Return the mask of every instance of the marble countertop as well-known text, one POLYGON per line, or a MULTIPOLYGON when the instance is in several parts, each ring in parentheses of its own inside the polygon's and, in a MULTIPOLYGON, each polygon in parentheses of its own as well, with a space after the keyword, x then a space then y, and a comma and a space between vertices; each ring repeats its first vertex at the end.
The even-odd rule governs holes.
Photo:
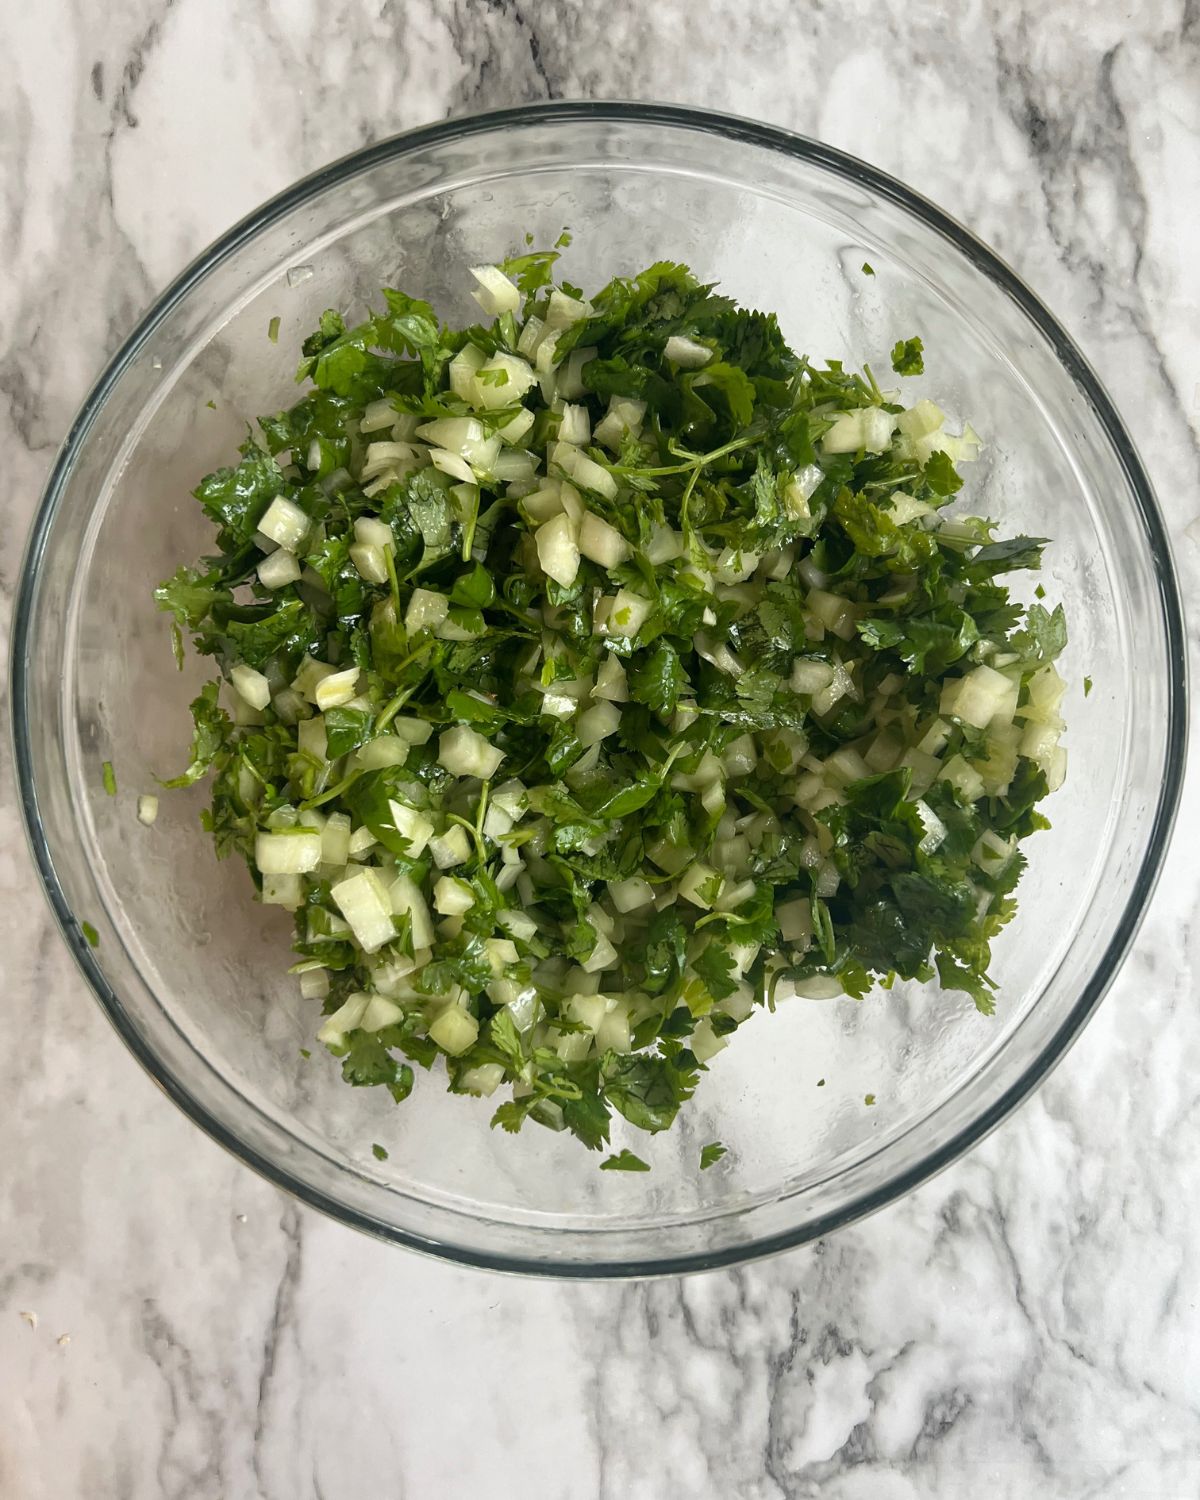
MULTIPOLYGON (((1192 778, 1171 858, 1136 949, 1086 1034, 1040 1093, 968 1158, 890 1210, 821 1244, 739 1271, 648 1284, 571 1286, 511 1280, 441 1265, 381 1246, 301 1209, 200 1136, 142 1074, 85 992, 36 889, 14 806, 6 745, 0 801, 0 1141, 0 1494, 7 1500, 356 1500, 360 1496, 638 1500, 907 1500, 911 1497, 1194 1497, 1200 1493, 1200 1055, 1197 786, 1192 778)), ((969 0, 948 19, 933 0, 580 5, 492 0, 117 0, 107 5, 0 6, 7 84, 0 97, 0 443, 7 462, 0 568, 5 635, 23 536, 40 486, 86 385, 155 294, 214 234, 296 177, 369 140, 444 115, 547 97, 660 97, 754 115, 826 139, 905 179, 991 241, 1058 313, 1103 375, 1145 456, 1168 519, 1187 597, 1200 587, 1200 318, 1193 261, 1200 210, 1200 14, 1192 0, 1077 5, 969 0)))

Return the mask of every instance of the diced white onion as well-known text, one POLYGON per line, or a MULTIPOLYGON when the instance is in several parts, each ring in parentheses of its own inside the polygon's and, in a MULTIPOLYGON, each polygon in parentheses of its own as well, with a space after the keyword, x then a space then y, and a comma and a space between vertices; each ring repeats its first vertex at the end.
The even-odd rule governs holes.
POLYGON ((410 919, 412 942, 415 950, 427 949, 432 946, 434 935, 431 915, 423 894, 410 876, 401 874, 394 879, 387 893, 391 912, 399 917, 406 916, 410 919))
POLYGON ((388 583, 389 576, 384 549, 373 544, 356 542, 348 548, 350 561, 364 580, 376 584, 388 583))
POLYGON ((653 612, 653 605, 651 601, 625 588, 621 588, 613 600, 603 632, 609 636, 634 638, 653 612))
POLYGON ((710 1020, 706 1017, 699 1021, 693 1031, 688 1044, 699 1063, 705 1063, 727 1046, 727 1038, 716 1033, 710 1020))
POLYGON ((713 867, 698 861, 690 864, 679 880, 678 891, 680 896, 694 905, 705 910, 710 908, 724 884, 724 877, 713 867))
POLYGON ((492 746, 488 740, 466 725, 458 725, 440 734, 438 761, 452 775, 463 777, 471 776, 486 780, 491 778, 504 758, 504 753, 492 746))
POLYGON ((579 530, 578 544, 579 550, 583 555, 608 570, 614 569, 629 559, 632 551, 630 545, 616 528, 590 511, 585 511, 579 530))
POLYGON ((987 665, 981 665, 960 678, 950 680, 943 685, 938 712, 981 729, 986 728, 992 721, 1011 722, 1017 703, 1018 683, 987 665))
POLYGON ((865 407, 837 415, 831 427, 821 439, 823 451, 830 454, 865 452, 883 453, 890 445, 896 418, 878 407, 865 407))
POLYGON ((245 664, 238 664, 231 669, 230 676, 231 684, 241 699, 255 709, 261 710, 267 708, 271 698, 270 684, 266 676, 245 664))
POLYGON ((435 448, 430 450, 430 461, 438 470, 464 482, 473 482, 475 477, 474 471, 465 459, 444 449, 435 448))
POLYGON ((362 992, 356 992, 351 994, 339 1009, 329 1016, 325 1018, 317 1033, 318 1040, 330 1045, 341 1045, 346 1034, 357 1029, 371 997, 362 992))
POLYGON ((792 946, 807 947, 812 938, 811 903, 807 897, 800 897, 781 904, 774 909, 782 940, 792 946))
POLYGON ((521 401, 538 377, 527 361, 514 354, 499 351, 483 363, 476 375, 476 404, 485 409, 496 409, 512 405, 521 401))
POLYGON ((321 837, 319 833, 307 830, 295 831, 258 832, 255 842, 255 864, 262 875, 290 875, 312 872, 321 863, 322 853, 321 837))
POLYGON ((555 287, 549 295, 545 326, 548 331, 564 330, 577 322, 582 321, 594 315, 594 309, 589 302, 572 297, 555 287))
POLYGON ((441 1011, 430 1024, 428 1035, 441 1049, 450 1055, 456 1056, 469 1050, 478 1038, 478 1021, 468 1012, 455 1005, 450 1005, 441 1011))
POLYGON ((667 338, 664 352, 667 359, 683 369, 693 369, 702 367, 713 358, 713 350, 686 336, 673 335, 667 338))
POLYGON ((296 504, 283 496, 277 496, 270 504, 258 524, 258 530, 278 545, 296 553, 308 533, 310 524, 308 515, 296 504))
POLYGON ((388 892, 374 869, 365 867, 331 887, 332 897, 348 923, 360 947, 367 953, 375 952, 396 935, 392 907, 388 892))
POLYGON ((359 422, 359 432, 364 435, 391 428, 397 419, 397 412, 390 397, 384 397, 367 405, 359 422))
POLYGON ((410 745, 423 745, 432 737, 433 727, 427 720, 398 716, 391 722, 391 732, 410 745))
POLYGON ((639 435, 645 414, 646 404, 639 400, 615 396, 610 399, 608 411, 595 428, 594 435, 595 441, 616 452, 629 435, 639 435))
POLYGON ((301 566, 296 556, 292 551, 281 547, 274 551, 259 564, 257 571, 259 580, 263 587, 273 590, 283 587, 299 579, 301 575, 301 566))
POLYGON ((304 883, 300 874, 268 874, 263 876, 261 897, 263 904, 279 906, 287 910, 296 911, 304 903, 304 883))
POLYGON ((585 972, 591 974, 598 974, 618 963, 618 954, 610 939, 601 932, 591 953, 581 966, 585 972))
POLYGON ((491 804, 502 809, 516 822, 523 816, 528 806, 528 793, 523 783, 512 778, 495 789, 491 796, 491 804))
POLYGON ((406 611, 404 624, 406 633, 411 636, 425 630, 433 630, 449 616, 449 599, 433 591, 418 587, 413 592, 406 611))
POLYGON ((434 909, 443 916, 460 916, 470 909, 475 903, 474 893, 465 881, 451 876, 442 876, 436 882, 433 889, 433 901, 434 909))
POLYGON ((388 805, 394 827, 401 838, 407 841, 409 855, 415 859, 421 856, 434 832, 434 824, 427 815, 395 799, 389 799, 388 805))
POLYGON ((479 284, 479 289, 470 294, 488 316, 498 317, 508 312, 516 313, 520 308, 521 294, 516 286, 497 265, 485 265, 470 268, 470 273, 479 284))
POLYGON ((336 671, 320 680, 314 689, 314 700, 318 708, 323 712, 329 708, 341 706, 349 702, 355 695, 355 689, 359 675, 359 668, 355 666, 342 670, 336 671))
POLYGON ((574 582, 578 573, 580 554, 575 528, 569 517, 564 514, 560 514, 543 523, 537 530, 534 535, 540 565, 545 574, 564 587, 570 587, 574 582))
POLYGON ((609 897, 617 911, 623 914, 640 909, 652 904, 654 897, 653 888, 640 876, 632 876, 623 880, 609 883, 607 888, 609 897))
POLYGON ((471 848, 468 833, 459 825, 453 825, 445 834, 432 838, 429 843, 429 851, 437 868, 444 870, 465 863, 470 856, 471 848))
POLYGON ((477 390, 475 376, 487 357, 482 350, 471 344, 467 344, 450 362, 448 368, 448 377, 451 390, 458 397, 472 406, 476 405, 477 390))
POLYGON ((621 713, 614 703, 600 700, 580 715, 576 727, 577 736, 581 744, 586 747, 593 745, 616 732, 621 723, 621 713))
POLYGON ((408 756, 410 745, 398 736, 390 733, 378 736, 360 747, 356 754, 357 765, 363 770, 372 771, 403 764, 408 756))
POLYGON ((652 531, 650 539, 645 549, 646 558, 655 567, 680 557, 684 554, 684 546, 682 537, 667 526, 656 524, 652 531))
POLYGON ((757 568, 759 561, 759 554, 737 548, 726 547, 717 559, 714 575, 720 583, 731 584, 742 582, 751 577, 757 568))
POLYGON ((591 439, 591 426, 586 406, 570 403, 564 403, 560 417, 558 440, 578 445, 586 445, 591 439))
POLYGON ((628 688, 626 672, 623 665, 617 656, 608 653, 602 661, 598 669, 592 693, 593 698, 606 700, 616 703, 628 701, 628 688))
POLYGON ((535 358, 540 344, 545 334, 545 322, 534 314, 526 319, 522 329, 517 343, 518 352, 528 359, 535 358))
POLYGON ((534 412, 528 408, 522 408, 511 419, 498 429, 499 435, 504 443, 510 445, 515 445, 525 437, 534 424, 535 418, 534 412))
POLYGON ((302 999, 309 1000, 323 999, 328 995, 330 987, 329 969, 320 967, 302 972, 299 976, 299 986, 302 999))

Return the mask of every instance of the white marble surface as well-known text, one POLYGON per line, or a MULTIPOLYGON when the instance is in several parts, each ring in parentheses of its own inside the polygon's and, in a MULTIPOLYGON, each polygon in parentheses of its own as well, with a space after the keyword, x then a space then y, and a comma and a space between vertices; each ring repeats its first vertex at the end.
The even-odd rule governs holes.
MULTIPOLYGON (((83 990, 35 889, 14 809, 6 750, 0 824, 0 1493, 5 1499, 356 1500, 358 1496, 746 1500, 907 1500, 911 1497, 1194 1497, 1200 1493, 1200 1041, 1196 785, 1142 939, 1097 1018, 1047 1086, 978 1151, 905 1202, 824 1244, 743 1271, 648 1285, 565 1287, 456 1270, 382 1247, 300 1209, 203 1139, 143 1077, 83 990)), ((1200 324, 1194 263, 1200 208, 1200 14, 1193 0, 1098 4, 908 0, 524 4, 512 0, 127 0, 0 0, 0 448, 6 456, 0 578, 6 621, 23 533, 54 451, 88 382, 158 288, 215 233, 295 177, 366 141, 433 117, 546 96, 664 96, 755 115, 825 138, 905 178, 993 242, 1059 313, 1110 384, 1156 479, 1190 597, 1200 583, 1200 324)))

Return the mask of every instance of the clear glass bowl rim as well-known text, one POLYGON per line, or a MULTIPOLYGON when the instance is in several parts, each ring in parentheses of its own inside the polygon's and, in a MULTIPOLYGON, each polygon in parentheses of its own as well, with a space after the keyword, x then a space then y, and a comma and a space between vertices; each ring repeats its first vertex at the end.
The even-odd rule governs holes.
POLYGON ((484 1269, 577 1279, 671 1275, 743 1263, 821 1238, 907 1194, 976 1145, 1043 1081, 1075 1041, 1103 997, 1137 933, 1162 867, 1181 795, 1187 744, 1187 667, 1182 607, 1166 529, 1148 477, 1114 404, 1083 355, 1041 301, 989 247, 937 206, 879 169, 822 142, 751 119, 681 105, 618 101, 551 101, 455 118, 410 130, 355 151, 307 176, 258 207, 211 244, 163 291, 108 363, 72 421, 43 491, 22 562, 14 610, 10 668, 13 752, 20 808, 31 853, 61 934, 94 995, 128 1048, 169 1098, 211 1138, 272 1183, 333 1218, 392 1243, 484 1269), (43 551, 67 477, 111 389, 172 308, 212 271, 264 228, 308 199, 371 167, 431 146, 465 141, 474 136, 549 122, 629 122, 711 134, 797 159, 889 200, 934 230, 1009 297, 1046 339, 1100 423, 1124 474, 1149 540, 1167 651, 1167 710, 1166 763, 1146 852, 1115 930, 1076 1000, 1047 1046, 989 1108, 907 1170, 822 1218, 787 1231, 742 1242, 716 1252, 591 1264, 560 1264, 530 1256, 491 1255, 420 1236, 355 1210, 294 1178, 287 1170, 249 1146, 208 1110, 144 1043, 100 969, 65 898, 43 830, 37 800, 29 722, 29 666, 38 579, 43 551))

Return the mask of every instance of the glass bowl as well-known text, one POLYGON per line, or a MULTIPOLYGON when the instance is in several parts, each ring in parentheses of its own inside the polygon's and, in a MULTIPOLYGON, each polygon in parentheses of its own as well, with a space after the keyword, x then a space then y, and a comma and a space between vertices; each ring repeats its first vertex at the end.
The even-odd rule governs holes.
POLYGON ((285 192, 220 239, 164 293, 106 370, 75 421, 50 479, 26 557, 14 632, 15 753, 28 832, 57 919, 102 1007, 149 1073, 202 1128, 268 1178, 343 1221, 397 1242, 481 1266, 572 1276, 674 1272, 735 1262, 823 1235, 907 1191, 981 1138, 1050 1071, 1100 1000, 1135 933, 1161 862, 1178 795, 1185 731, 1181 617, 1165 534, 1146 476, 1104 391, 1068 338, 1019 280, 970 234, 897 182, 828 147, 754 123, 672 107, 578 104, 528 108, 423 128, 353 155, 285 192), (614 1138, 652 1160, 651 1175, 605 1174, 575 1140, 530 1126, 517 1138, 488 1128, 491 1102, 447 1095, 435 1073, 398 1109, 382 1090, 351 1090, 314 1038, 318 1016, 288 976, 290 918, 255 904, 239 862, 218 863, 197 821, 205 789, 165 795, 152 830, 135 822, 134 797, 183 765, 200 662, 177 673, 152 586, 210 547, 211 533, 189 491, 201 475, 227 460, 255 417, 295 399, 293 352, 327 306, 355 316, 389 284, 431 299, 446 319, 471 321, 464 267, 556 239, 565 225, 574 233, 563 274, 586 287, 661 258, 681 259, 746 304, 776 309, 794 347, 885 370, 894 340, 920 331, 929 373, 904 387, 971 419, 989 443, 960 499, 1005 527, 1053 537, 1041 582, 1070 612, 1069 779, 1048 805, 1055 827, 1033 839, 1017 917, 997 944, 998 1011, 987 1019, 961 995, 910 985, 857 1002, 791 1000, 739 1031, 669 1135, 614 1138), (716 1138, 729 1148, 722 1162, 700 1173, 698 1148, 716 1138), (104 794, 104 760, 120 780, 116 798, 104 794))

